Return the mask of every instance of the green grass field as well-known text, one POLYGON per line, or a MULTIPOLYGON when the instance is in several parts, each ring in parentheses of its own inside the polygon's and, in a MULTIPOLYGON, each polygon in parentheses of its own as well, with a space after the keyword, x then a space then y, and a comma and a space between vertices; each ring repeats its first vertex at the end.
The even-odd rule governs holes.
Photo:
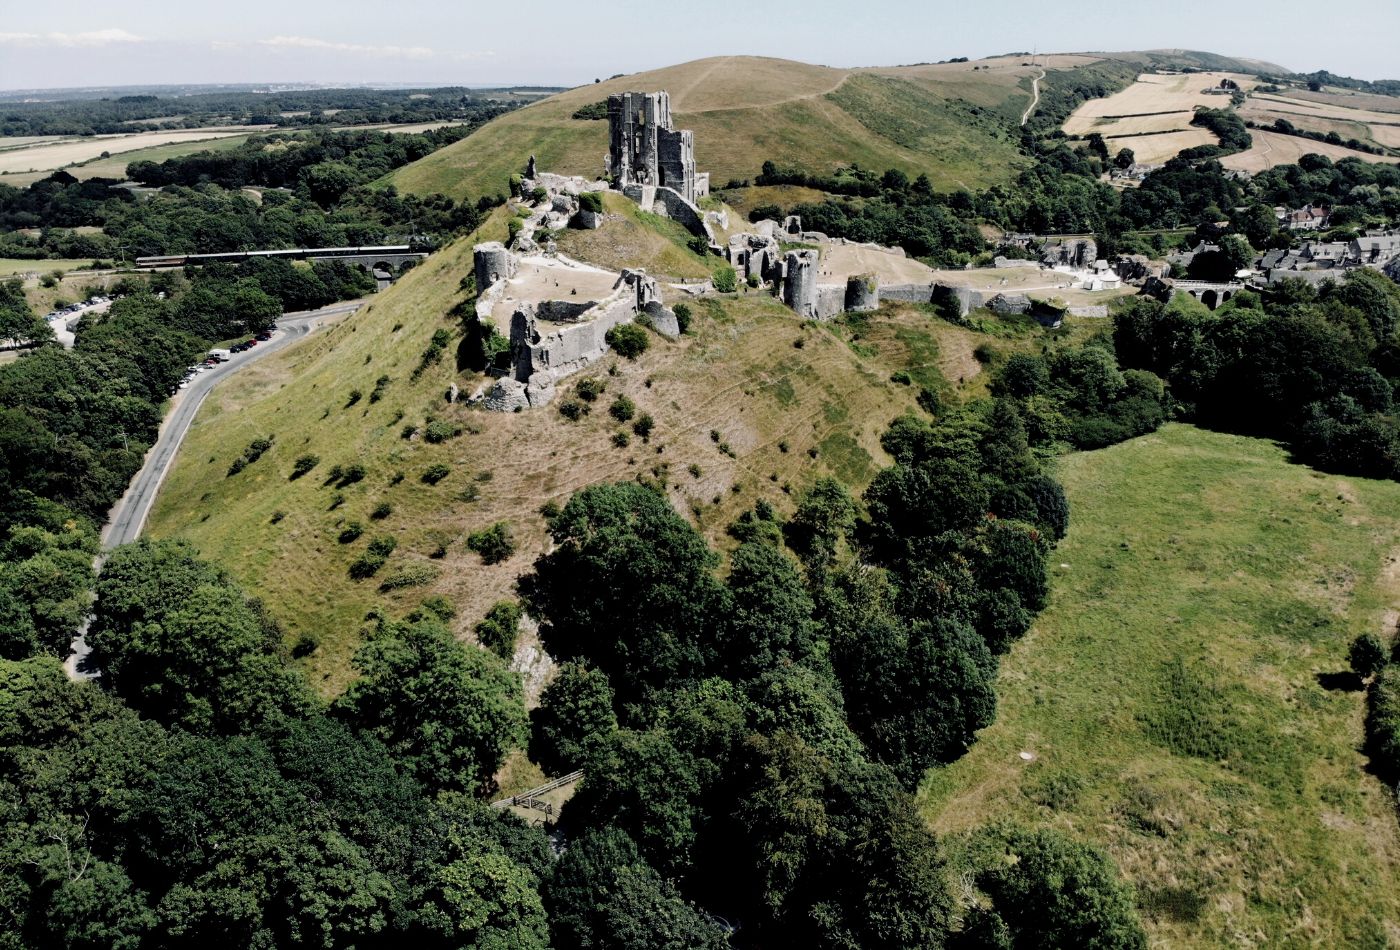
POLYGON ((1050 606, 1002 664, 998 718, 960 762, 928 776, 920 793, 923 809, 957 856, 960 833, 999 819, 1056 826, 1104 845, 1135 886, 1154 943, 1165 946, 1384 946, 1394 942, 1400 922, 1395 798, 1363 769, 1361 693, 1325 689, 1318 676, 1345 670, 1347 643, 1359 633, 1393 628, 1400 595, 1400 485, 1321 474, 1290 463, 1274 444, 1172 424, 1152 436, 1062 460, 1060 470, 1073 510, 1070 534, 1052 554, 1053 593, 1050 606))

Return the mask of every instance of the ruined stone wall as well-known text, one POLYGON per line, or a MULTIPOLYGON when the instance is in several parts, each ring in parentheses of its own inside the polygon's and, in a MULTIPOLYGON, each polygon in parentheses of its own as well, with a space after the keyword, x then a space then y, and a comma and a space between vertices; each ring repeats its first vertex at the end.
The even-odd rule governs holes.
POLYGON ((662 213, 685 226, 693 234, 714 241, 714 235, 702 212, 682 195, 669 187, 658 187, 655 191, 654 203, 650 208, 656 213, 662 213))
POLYGON ((688 130, 673 130, 664 128, 658 130, 658 161, 659 183, 675 190, 688 201, 694 202, 696 196, 696 177, 693 147, 693 133, 688 130))
POLYGON ((546 300, 536 303, 536 314, 540 319, 556 322, 576 322, 588 316, 590 311, 597 306, 598 301, 589 301, 579 302, 563 300, 546 300))
POLYGON ((843 311, 846 293, 846 287, 842 285, 817 285, 816 292, 815 317, 820 320, 830 320, 840 316, 843 311))

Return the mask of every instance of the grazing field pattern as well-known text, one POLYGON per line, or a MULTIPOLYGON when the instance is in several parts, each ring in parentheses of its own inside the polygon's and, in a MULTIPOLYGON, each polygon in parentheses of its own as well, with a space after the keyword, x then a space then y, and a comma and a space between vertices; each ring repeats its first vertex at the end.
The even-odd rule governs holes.
POLYGON ((1400 936, 1400 841, 1394 796, 1365 770, 1362 692, 1338 687, 1352 637, 1393 627, 1400 577, 1400 484, 1326 475, 1292 463, 1274 443, 1170 424, 1155 434, 1062 460, 1059 470, 1073 510, 1069 534, 1051 555, 1051 605, 1004 660, 998 684, 999 716, 963 759, 926 777, 919 800, 933 827, 946 836, 956 874, 964 833, 998 819, 1060 828, 1105 846, 1135 889, 1154 946, 1386 946, 1400 936))
POLYGON ((128 153, 164 145, 211 141, 230 136, 247 135, 249 128, 227 129, 209 129, 141 132, 127 135, 107 135, 45 141, 25 147, 0 150, 0 172, 6 173, 0 180, 8 184, 10 175, 26 172, 45 172, 97 158, 104 152, 113 154, 128 153))

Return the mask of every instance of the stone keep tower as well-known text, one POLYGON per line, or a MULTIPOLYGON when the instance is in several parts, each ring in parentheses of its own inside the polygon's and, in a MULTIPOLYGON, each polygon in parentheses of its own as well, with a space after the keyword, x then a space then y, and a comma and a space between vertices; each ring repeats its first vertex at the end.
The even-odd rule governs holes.
POLYGON ((694 203, 698 196, 692 131, 673 129, 668 92, 662 91, 653 93, 629 92, 608 96, 608 106, 610 143, 608 169, 618 189, 630 185, 670 187, 688 202, 694 203))
POLYGON ((785 256, 785 279, 783 291, 784 302, 800 316, 807 319, 817 319, 817 296, 816 275, 819 256, 815 250, 789 250, 785 256))

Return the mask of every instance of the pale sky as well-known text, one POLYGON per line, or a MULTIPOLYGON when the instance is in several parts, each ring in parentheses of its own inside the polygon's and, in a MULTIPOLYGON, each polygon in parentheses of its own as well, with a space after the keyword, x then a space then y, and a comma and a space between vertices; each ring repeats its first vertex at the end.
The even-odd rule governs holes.
POLYGON ((110 0, 0 0, 0 89, 142 84, 276 82, 572 85, 714 55, 768 55, 836 66, 889 65, 1034 49, 1055 52, 1182 47, 1265 60, 1304 72, 1322 69, 1366 79, 1400 78, 1400 0, 1225 2, 1221 0, 1130 0, 1085 4, 1047 3, 1042 0, 756 0, 687 4, 642 0, 526 0, 518 2, 467 0, 110 0))

